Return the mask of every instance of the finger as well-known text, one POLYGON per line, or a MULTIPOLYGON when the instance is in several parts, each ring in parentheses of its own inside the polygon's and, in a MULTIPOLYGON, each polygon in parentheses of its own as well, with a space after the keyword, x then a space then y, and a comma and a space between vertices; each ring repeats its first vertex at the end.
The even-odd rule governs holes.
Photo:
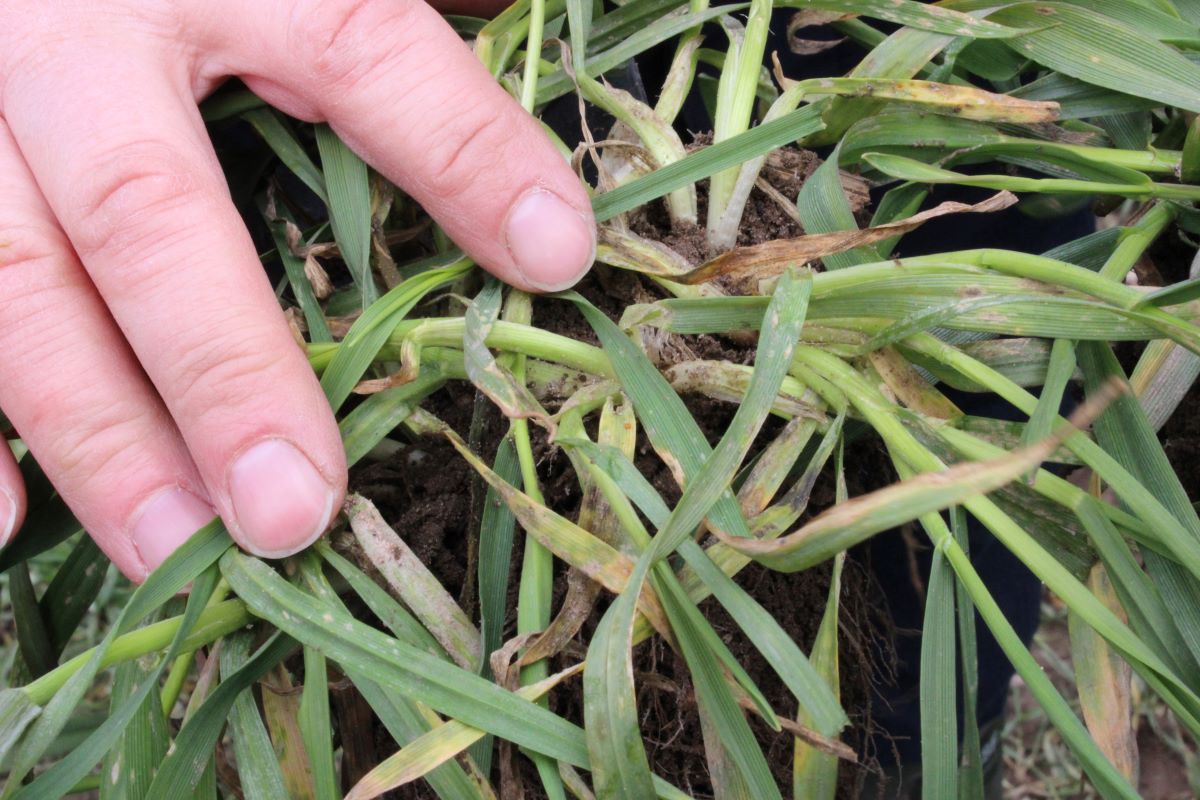
MULTIPOLYGON (((184 540, 215 516, 201 481, 174 426, 132 355, 43 200, 4 123, 0 122, 0 242, 0 406, 85 528, 114 563, 129 577, 140 581, 184 540)), ((10 499, 19 498, 20 477, 7 446, 0 460, 0 486, 10 499)))
MULTIPOLYGON (((6 444, 0 448, 0 548, 5 547, 13 538, 21 526, 26 510, 26 499, 23 480, 15 458, 10 448, 6 444)), ((0 265, 3 257, 4 256, 0 255, 0 265)))
POLYGON ((345 490, 346 468, 340 438, 328 405, 305 356, 292 337, 243 223, 231 202, 225 182, 190 94, 190 86, 172 59, 138 61, 132 54, 117 64, 100 53, 73 53, 67 63, 111 64, 93 71, 82 94, 71 107, 47 106, 38 100, 62 89, 55 64, 10 81, 5 99, 9 124, 48 201, 99 292, 179 428, 211 498, 237 542, 256 554, 275 558, 301 549, 326 530, 345 490), (136 98, 136 103, 116 104, 112 97, 136 98))
POLYGON ((505 280, 528 290, 565 289, 584 273, 594 258, 595 228, 586 191, 531 115, 527 114, 496 82, 440 16, 421 0, 294 0, 273 5, 283 11, 247 16, 238 12, 239 2, 199 3, 197 13, 207 21, 228 69, 238 74, 267 99, 302 117, 326 119, 351 148, 419 201, 469 256, 505 280), (242 17, 251 30, 222 24, 232 14, 242 17))

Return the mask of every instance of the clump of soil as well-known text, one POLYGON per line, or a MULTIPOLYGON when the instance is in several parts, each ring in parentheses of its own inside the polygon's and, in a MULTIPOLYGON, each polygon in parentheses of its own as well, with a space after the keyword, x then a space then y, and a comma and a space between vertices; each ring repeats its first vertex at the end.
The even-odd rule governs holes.
MULTIPOLYGON (((644 238, 660 241, 696 266, 718 254, 709 248, 703 224, 696 225, 670 220, 664 200, 657 200, 630 214, 630 229, 644 238)), ((803 233, 803 228, 793 215, 787 213, 780 202, 757 187, 752 190, 743 215, 737 242, 740 247, 783 238, 793 238, 803 233)), ((763 171, 763 177, 784 197, 794 202, 803 183, 822 162, 813 152, 790 148, 773 153, 763 171)), ((697 183, 698 220, 706 220, 708 201, 708 180, 697 183)), ((696 137, 693 149, 708 144, 711 136, 696 137)))
MULTIPOLYGON (((390 523, 452 593, 462 597, 474 569, 471 540, 479 534, 470 487, 475 475, 448 445, 436 440, 420 439, 388 459, 356 470, 352 475, 353 488, 372 499, 390 523)), ((635 649, 634 662, 641 724, 651 765, 656 773, 697 799, 713 797, 693 686, 684 659, 655 637, 635 649)), ((886 624, 872 598, 879 597, 865 568, 851 558, 843 574, 839 642, 842 657, 841 700, 853 722, 844 740, 860 754, 867 748, 872 685, 886 675, 888 666, 879 651, 875 632, 886 624)), ((780 574, 751 563, 735 579, 771 614, 806 653, 810 651, 828 598, 830 565, 794 574, 780 574)), ((701 604, 701 610, 779 714, 795 717, 797 706, 788 689, 720 606, 711 599, 701 604)), ((575 477, 561 452, 547 445, 539 431, 534 429, 535 451, 547 504, 571 519, 577 514, 580 498, 575 477)), ((772 732, 760 719, 750 714, 751 726, 782 788, 790 784, 793 739, 789 734, 772 732)), ((680 491, 644 437, 638 441, 636 464, 670 504, 677 502, 680 491)), ((711 442, 718 440, 733 413, 733 406, 704 398, 687 398, 687 404, 711 442)), ((562 669, 580 660, 609 601, 603 596, 570 647, 553 660, 552 669, 562 669)), ((577 723, 583 724, 582 681, 575 680, 551 693, 551 710, 577 723)), ((470 407, 468 386, 460 395, 442 390, 426 407, 448 421, 470 407)), ((509 617, 505 638, 515 635, 516 590, 519 579, 520 539, 518 535, 510 573, 509 617)), ((528 798, 543 798, 536 772, 524 759, 517 758, 517 773, 528 798)), ((833 505, 833 483, 826 475, 813 490, 811 515, 833 505)), ((844 765, 840 772, 840 796, 855 797, 863 768, 844 765)), ((395 798, 431 798, 435 795, 420 781, 389 795, 395 798)), ((555 580, 553 606, 559 608, 566 593, 566 572, 560 565, 555 580)), ((385 732, 378 732, 375 750, 380 759, 391 753, 394 745, 385 732)), ((490 459, 502 431, 490 432, 483 453, 490 459)), ((455 426, 465 436, 469 425, 460 418, 455 426)))
MULTIPOLYGON (((422 439, 409 444, 389 458, 353 470, 351 487, 370 498, 388 521, 470 613, 474 613, 474 556, 482 488, 468 465, 445 442, 422 439)), ((693 686, 682 658, 655 636, 634 650, 641 726, 652 768, 659 775, 696 798, 713 797, 693 686)), ((844 573, 838 642, 842 656, 841 699, 853 722, 845 740, 860 753, 866 748, 872 684, 888 671, 874 632, 885 625, 866 569, 850 559, 844 573)), ((806 653, 810 650, 827 602, 830 574, 829 564, 788 576, 750 564, 735 579, 774 616, 806 653)), ((778 712, 794 717, 797 704, 778 677, 719 605, 710 599, 700 606, 705 615, 778 712)), ((615 321, 629 305, 660 299, 661 290, 634 273, 598 267, 576 289, 615 321)), ((563 452, 548 445, 540 429, 532 429, 540 481, 548 506, 573 519, 581 502, 576 478, 563 452)), ((666 243, 697 265, 710 256, 701 228, 671 226, 662 203, 654 203, 629 220, 636 233, 666 243)), ((756 188, 750 196, 739 245, 801 235, 802 229, 775 198, 756 188)), ((674 337, 671 347, 660 348, 660 367, 687 358, 718 359, 736 363, 753 363, 754 343, 713 336, 674 337)), ((776 190, 793 201, 803 182, 821 162, 809 152, 787 150, 774 154, 763 174, 776 190)), ((466 384, 450 384, 422 405, 467 438, 476 406, 474 389, 466 384)), ((534 304, 534 325, 594 345, 598 339, 572 303, 538 299, 534 304)), ((751 714, 751 725, 782 788, 790 786, 793 739, 788 733, 776 733, 751 714)), ((700 396, 687 396, 684 402, 713 445, 726 429, 736 407, 700 396)), ((681 495, 670 473, 643 435, 637 445, 635 463, 670 505, 681 495)), ((552 666, 560 669, 581 659, 610 598, 603 594, 579 633, 552 666)), ((550 700, 553 711, 580 724, 583 720, 582 682, 576 679, 554 690, 550 700)), ((493 410, 482 428, 476 424, 475 444, 485 460, 490 460, 506 428, 493 410)), ((528 760, 516 757, 516 776, 528 798, 543 797, 538 779, 528 760)), ((516 590, 521 560, 519 535, 510 572, 510 612, 505 638, 515 633, 516 590)), ((814 489, 810 515, 833 504, 833 483, 824 477, 814 489)), ((863 767, 841 768, 841 796, 856 796, 863 767)), ((396 798, 423 798, 435 796, 422 781, 390 794, 396 798)), ((566 572, 560 564, 554 587, 554 609, 560 606, 567 588, 566 572)), ((776 435, 782 423, 771 418, 759 440, 759 447, 776 435)), ((394 746, 377 730, 376 755, 386 757, 394 746)), ((702 216, 706 198, 703 184, 699 191, 702 216)))

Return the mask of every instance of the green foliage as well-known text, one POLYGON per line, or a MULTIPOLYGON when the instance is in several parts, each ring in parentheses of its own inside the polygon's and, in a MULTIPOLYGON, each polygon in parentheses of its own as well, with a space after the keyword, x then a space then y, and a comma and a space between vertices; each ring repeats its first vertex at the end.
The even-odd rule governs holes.
POLYGON ((1081 721, 1021 642, 976 571, 964 536, 968 511, 1038 575, 1067 607, 1088 681, 1139 681, 1192 737, 1200 735, 1200 521, 1156 434, 1200 373, 1200 284, 1193 270, 1167 286, 1134 286, 1125 278, 1156 241, 1191 242, 1200 194, 1200 12, 1195 2, 783 0, 713 6, 701 0, 632 0, 610 9, 576 0, 520 0, 493 20, 452 19, 491 72, 534 114, 569 92, 626 123, 593 146, 607 182, 593 192, 604 275, 585 290, 539 299, 502 287, 437 235, 421 235, 424 211, 389 191, 328 127, 293 123, 244 93, 219 94, 203 108, 206 121, 244 117, 272 156, 327 207, 329 223, 302 229, 283 189, 263 186, 256 199, 287 277, 283 296, 305 322, 310 361, 336 413, 350 464, 425 458, 452 445, 481 479, 460 489, 472 511, 469 574, 462 592, 364 497, 354 497, 330 538, 279 566, 239 553, 216 523, 201 531, 135 591, 121 585, 72 517, 27 453, 20 458, 31 501, 24 532, 0 556, 16 631, 0 706, 1 798, 50 797, 99 786, 103 797, 338 797, 377 727, 395 739, 394 754, 368 767, 348 796, 361 800, 421 780, 442 798, 490 798, 505 790, 513 759, 530 758, 549 796, 684 797, 659 771, 638 699, 649 678, 635 668, 638 644, 654 636, 688 670, 713 789, 726 797, 832 796, 857 754, 839 739, 853 718, 840 706, 839 679, 862 667, 838 651, 848 548, 907 523, 935 548, 925 599, 920 685, 924 797, 982 797, 975 619, 978 612, 1102 797, 1137 797, 1133 774, 1106 750, 1134 709, 1087 704, 1081 721), (981 248, 904 258, 904 237, 936 213, 920 215, 935 184, 1015 193, 1027 215, 1052 215, 1092 201, 1119 223, 1042 255, 981 248), (832 24, 864 49, 851 74, 796 81, 761 69, 768 21, 784 7, 832 24), (798 642, 738 575, 751 562, 787 574, 832 565, 832 580, 816 642, 798 642), (688 151, 674 120, 701 63, 716 65, 714 143, 688 151), (606 85, 604 74, 664 42, 677 54, 658 103, 606 85), (781 203, 805 235, 733 248, 748 198, 781 203), (702 601, 711 596, 790 694, 784 705, 769 699, 702 601), (799 191, 784 197, 767 180, 780 148, 833 146, 799 191), (872 493, 848 483, 861 436, 882 444, 899 480, 872 493), (702 240, 685 254, 628 223, 653 204, 702 240), (943 389, 998 394, 1027 416, 1018 422, 964 415, 943 389), (581 500, 577 515, 547 493, 546 448, 563 451, 581 500), (452 430, 429 402, 449 385, 475 393, 471 430, 452 430), (304 260, 314 246, 338 253, 347 274, 331 297, 315 288, 304 260), (1062 399, 1078 387, 1101 402, 1095 422, 1059 418, 1062 399), (749 715, 791 745, 790 770, 766 760, 749 715), (695 416, 692 392, 737 405, 721 431, 695 416), (600 346, 543 327, 569 313, 582 315, 600 346), (1113 342, 1148 342, 1130 379, 1113 352, 1113 342), (688 348, 701 335, 744 354, 703 360, 688 348), (808 509, 832 457, 837 502, 808 509), (677 484, 678 502, 651 477, 646 459, 656 459, 677 484), (634 303, 601 294, 619 280, 641 281, 634 303), (1051 458, 1081 470, 1071 483, 1041 468, 1051 458), (109 716, 85 727, 97 686, 109 716), (568 691, 582 707, 582 728, 561 712, 568 691), (708 227, 696 227, 696 198, 709 191, 708 227), (574 587, 556 608, 555 575, 574 587), (707 41, 700 51, 701 24, 725 30, 707 41), (261 700, 276 691, 300 692, 291 702, 261 700), (232 753, 237 777, 214 766, 232 753), (192 584, 181 614, 173 595, 192 584), (73 725, 90 732, 64 745, 73 725), (108 605, 116 619, 86 614, 108 605))

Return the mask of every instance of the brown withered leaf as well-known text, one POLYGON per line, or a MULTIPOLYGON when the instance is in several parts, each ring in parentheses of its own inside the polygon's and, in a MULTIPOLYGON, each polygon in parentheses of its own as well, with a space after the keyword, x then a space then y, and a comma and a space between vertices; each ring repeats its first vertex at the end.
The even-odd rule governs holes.
POLYGON ((852 17, 853 15, 836 12, 807 9, 796 12, 788 22, 786 34, 788 47, 791 52, 798 55, 811 55, 823 52, 839 45, 846 41, 847 37, 831 39, 812 39, 799 36, 799 32, 807 28, 823 27, 828 24, 852 17))
MULTIPOLYGON (((783 731, 803 741, 819 751, 851 763, 857 763, 858 756, 854 749, 840 740, 828 737, 791 719, 780 716, 778 720, 783 731)), ((758 708, 748 696, 739 693, 735 698, 738 705, 744 709, 757 714, 758 708)))
POLYGON ((519 663, 523 666, 529 665, 558 654, 581 628, 591 614, 601 590, 600 586, 579 570, 572 568, 567 573, 568 586, 567 593, 559 612, 546 629, 521 657, 519 663))
POLYGON ((698 284, 724 277, 743 285, 750 282, 750 288, 756 290, 757 281, 782 274, 787 268, 808 264, 825 256, 863 246, 911 232, 928 220, 954 213, 990 213, 1008 208, 1017 202, 1017 197, 1010 192, 1004 191, 973 205, 951 200, 907 218, 871 228, 806 235, 791 239, 774 240, 732 250, 714 258, 691 272, 672 279, 685 284, 698 284))
POLYGON ((658 276, 671 277, 687 274, 693 268, 686 259, 662 243, 650 240, 628 231, 619 230, 611 226, 603 226, 598 229, 596 261, 616 267, 658 276))
POLYGON ((289 797, 298 800, 311 800, 316 797, 312 779, 312 771, 307 751, 304 746, 299 720, 301 698, 299 692, 292 686, 286 670, 279 668, 273 672, 270 682, 263 682, 261 695, 264 719, 276 756, 279 761, 284 782, 289 797))
POLYGON ((518 654, 534 639, 541 636, 541 632, 535 631, 529 633, 516 635, 508 640, 499 648, 491 653, 489 660, 489 665, 492 671, 494 681, 500 686, 510 691, 515 691, 519 686, 518 654))
MULTIPOLYGON (((1082 713, 1088 729, 1100 749, 1109 760, 1126 778, 1136 782, 1139 769, 1139 751, 1135 729, 1130 666, 1098 633, 1072 613, 1067 620, 1082 713)), ((1086 583, 1094 594, 1119 617, 1125 619, 1125 614, 1111 582, 1102 564, 1094 564, 1086 583)))

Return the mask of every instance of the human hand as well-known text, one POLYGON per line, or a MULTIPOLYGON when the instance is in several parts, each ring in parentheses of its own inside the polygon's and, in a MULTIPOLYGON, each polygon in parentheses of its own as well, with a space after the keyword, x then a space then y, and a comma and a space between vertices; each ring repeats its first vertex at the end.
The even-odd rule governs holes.
MULTIPOLYGON (((293 340, 229 193, 195 104, 228 76, 238 76, 261 97, 296 118, 327 122, 364 159, 418 200, 468 254, 504 280, 530 290, 564 288, 591 264, 596 234, 587 195, 537 123, 502 90, 434 10, 419 0, 287 0, 250 4, 234 0, 5 0, 0 15, 0 406, 81 522, 125 575, 140 580, 217 511, 240 546, 262 556, 280 557, 307 546, 327 528, 345 495, 346 465, 335 421, 305 357, 293 340)), ((18 468, 7 448, 0 448, 0 535, 6 540, 21 523, 25 503, 18 468)))

